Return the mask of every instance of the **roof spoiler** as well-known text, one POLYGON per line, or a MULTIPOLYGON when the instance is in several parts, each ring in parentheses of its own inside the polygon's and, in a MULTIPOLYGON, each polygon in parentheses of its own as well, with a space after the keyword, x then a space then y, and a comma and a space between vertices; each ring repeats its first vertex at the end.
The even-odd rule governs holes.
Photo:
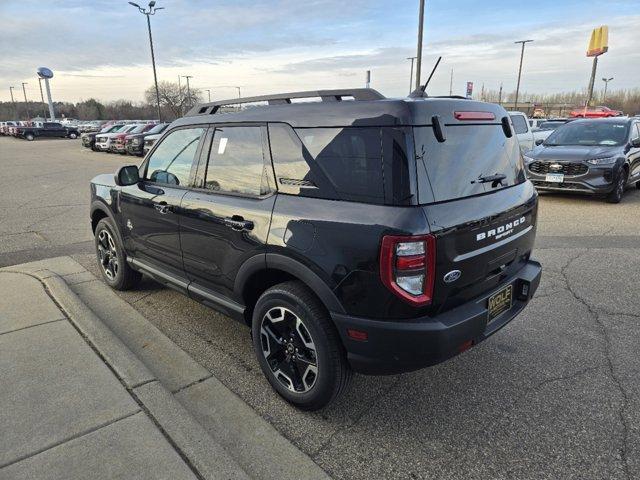
POLYGON ((199 104, 194 107, 188 112, 186 116, 190 116, 214 114, 223 106, 262 102, 266 102, 270 105, 275 105, 292 104, 292 99, 313 98, 319 97, 324 102, 329 102, 342 101, 345 96, 356 101, 369 101, 385 99, 383 95, 374 89, 366 88, 360 88, 358 89, 346 89, 324 90, 307 91, 248 97, 231 99, 199 104))

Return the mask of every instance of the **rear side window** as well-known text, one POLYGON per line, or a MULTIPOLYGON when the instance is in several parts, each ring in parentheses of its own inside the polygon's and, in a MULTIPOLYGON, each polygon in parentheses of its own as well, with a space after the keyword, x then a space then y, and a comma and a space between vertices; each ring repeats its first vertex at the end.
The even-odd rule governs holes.
POLYGON ((206 130, 203 128, 191 128, 189 129, 178 129, 168 134, 153 152, 149 160, 147 168, 147 177, 150 181, 163 184, 187 186, 189 181, 191 171, 200 140, 206 130))
POLYGON ((279 190, 284 193, 320 198, 384 204, 384 190, 382 168, 382 148, 379 128, 362 128, 356 127, 334 128, 301 128, 293 130, 290 126, 281 124, 269 124, 269 135, 276 177, 279 190))
POLYGON ((527 123, 524 116, 520 115, 512 115, 511 118, 514 128, 516 134, 528 133, 527 132, 528 130, 527 123))
POLYGON ((263 147, 262 127, 257 126, 241 127, 232 126, 228 127, 217 127, 214 133, 205 176, 205 188, 214 191, 254 196, 264 195, 270 192, 269 177, 263 147))
POLYGON ((417 166, 419 198, 419 203, 441 202, 499 190, 526 181, 516 136, 507 139, 501 125, 446 125, 446 141, 441 143, 435 138, 432 127, 414 127, 414 136, 417 166), (506 175, 500 185, 493 182, 480 182, 481 178, 496 174, 506 175))

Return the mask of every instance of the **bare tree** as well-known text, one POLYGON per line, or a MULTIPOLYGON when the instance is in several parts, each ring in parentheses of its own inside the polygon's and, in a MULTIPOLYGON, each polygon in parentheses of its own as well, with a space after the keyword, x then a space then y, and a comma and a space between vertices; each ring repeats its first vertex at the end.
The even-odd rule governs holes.
MULTIPOLYGON (((162 81, 158 83, 161 108, 173 118, 177 118, 183 115, 183 113, 197 103, 201 101, 202 93, 200 89, 192 88, 187 92, 186 86, 180 86, 176 83, 166 81, 162 81)), ((156 103, 156 96, 155 87, 153 86, 147 89, 145 93, 145 98, 148 103, 152 105, 156 103)))

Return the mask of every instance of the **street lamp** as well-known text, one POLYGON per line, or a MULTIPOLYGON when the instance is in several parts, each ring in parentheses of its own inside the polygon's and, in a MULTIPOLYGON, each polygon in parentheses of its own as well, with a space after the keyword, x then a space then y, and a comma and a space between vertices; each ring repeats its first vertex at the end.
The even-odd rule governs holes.
POLYGON ((606 99, 608 83, 614 79, 614 77, 609 77, 611 78, 602 78, 602 79, 605 84, 605 86, 603 96, 603 105, 606 99))
POLYGON ((162 121, 160 105, 160 100, 157 77, 154 52, 151 29, 150 22, 150 16, 155 14, 159 10, 164 9, 164 7, 155 7, 156 2, 157 1, 153 0, 148 3, 148 9, 142 8, 137 3, 131 2, 127 2, 131 5, 137 8, 140 12, 146 16, 147 22, 150 45, 154 77, 155 86, 157 103, 157 112, 159 121, 162 121))
POLYGON ((25 85, 29 83, 25 82, 22 82, 22 85, 25 102, 25 107, 27 115, 27 120, 29 120, 30 116, 28 105, 28 101, 27 99, 25 85))
POLYGON ((522 68, 523 60, 525 45, 526 43, 533 42, 533 40, 524 40, 522 41, 517 41, 513 43, 518 44, 518 43, 522 44, 522 45, 520 61, 518 73, 518 77, 517 84, 515 100, 514 110, 517 110, 519 93, 520 84, 522 68))
POLYGON ((406 59, 411 61, 410 76, 410 86, 409 93, 410 95, 413 90, 413 77, 414 61, 415 61, 417 57, 415 56, 411 57, 407 57, 406 59))

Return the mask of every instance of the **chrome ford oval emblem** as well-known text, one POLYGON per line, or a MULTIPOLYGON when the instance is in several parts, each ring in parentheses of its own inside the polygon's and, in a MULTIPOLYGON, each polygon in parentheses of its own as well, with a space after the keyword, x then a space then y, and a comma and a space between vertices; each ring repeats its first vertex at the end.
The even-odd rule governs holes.
POLYGON ((453 270, 444 275, 443 279, 445 283, 452 283, 459 279, 461 275, 461 271, 459 270, 453 270))

